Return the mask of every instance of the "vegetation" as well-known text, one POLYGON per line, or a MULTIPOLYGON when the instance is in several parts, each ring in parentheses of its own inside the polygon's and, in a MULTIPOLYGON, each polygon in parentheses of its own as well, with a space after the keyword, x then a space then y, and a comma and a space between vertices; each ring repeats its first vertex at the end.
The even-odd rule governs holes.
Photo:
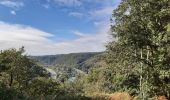
POLYGON ((170 0, 122 0, 118 8, 114 10, 112 19, 113 24, 111 27, 112 32, 111 36, 117 39, 116 41, 112 41, 108 43, 106 51, 102 53, 85 53, 62 55, 35 57, 28 57, 23 54, 24 50, 22 47, 20 50, 12 49, 1 51, 0 56, 0 99, 5 100, 30 100, 34 99, 49 100, 109 100, 107 99, 116 100, 129 100, 133 99, 140 100, 146 100, 156 98, 165 98, 162 100, 170 99, 170 25, 170 0), (50 78, 51 74, 44 68, 50 68, 57 73, 56 79, 50 78), (37 63, 30 59, 35 59, 39 61, 39 63, 37 63), (74 77, 75 79, 69 79, 74 77))
POLYGON ((30 57, 36 60, 42 64, 48 66, 53 66, 58 67, 59 65, 59 67, 63 66, 67 67, 71 67, 83 70, 83 71, 88 72, 89 66, 84 65, 87 63, 86 61, 91 58, 101 53, 99 52, 100 53, 95 53, 91 52, 93 53, 78 53, 66 54, 56 55, 42 56, 38 56, 30 57))
POLYGON ((170 74, 168 74, 170 70, 169 61, 169 49, 170 51, 169 44, 169 25, 170 21, 168 18, 170 13, 169 10, 169 0, 148 0, 150 1, 145 0, 140 2, 140 4, 138 0, 123 0, 119 7, 115 10, 113 15, 115 19, 115 25, 111 26, 114 33, 113 35, 118 38, 118 41, 114 43, 114 47, 112 41, 108 47, 108 56, 110 56, 108 61, 112 66, 112 60, 115 68, 119 68, 120 66, 122 70, 116 71, 116 75, 120 76, 116 80, 122 80, 126 83, 130 82, 131 83, 136 83, 133 85, 131 84, 123 85, 125 89, 136 90, 131 92, 139 95, 140 99, 144 100, 155 95, 163 95, 170 96, 170 74), (114 55, 111 54, 114 50, 119 52, 118 57, 119 62, 115 63, 112 59, 114 55), (119 56, 121 57, 119 60, 119 56))

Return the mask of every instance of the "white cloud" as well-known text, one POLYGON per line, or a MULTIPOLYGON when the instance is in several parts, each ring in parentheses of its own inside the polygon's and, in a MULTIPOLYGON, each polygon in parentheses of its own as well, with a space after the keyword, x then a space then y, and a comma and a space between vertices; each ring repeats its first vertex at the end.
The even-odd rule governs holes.
POLYGON ((14 41, 20 41, 24 40, 31 41, 47 41, 49 40, 45 38, 48 37, 54 36, 50 34, 34 28, 27 26, 16 24, 9 24, 4 22, 0 22, 0 40, 1 40, 5 39, 3 40, 14 41))
POLYGON ((73 33, 73 34, 79 37, 85 37, 89 34, 82 33, 77 30, 71 32, 73 33))
POLYGON ((13 10, 9 12, 13 15, 16 15, 16 11, 13 10))
MULTIPOLYGON (((69 51, 76 52, 95 52, 104 51, 105 49, 105 44, 107 43, 108 39, 108 35, 106 34, 101 34, 95 33, 97 34, 86 35, 88 36, 81 37, 72 41, 66 41, 61 43, 57 43, 56 46, 61 48, 67 52, 71 52, 69 51)), ((80 33, 83 34, 85 33, 80 33)))
POLYGON ((0 0, 0 4, 10 8, 17 9, 24 6, 24 4, 25 3, 16 1, 6 0, 2 0, 1 2, 0 0))
POLYGON ((47 46, 53 42, 47 38, 52 36, 54 36, 50 34, 34 28, 27 26, 15 24, 9 24, 4 22, 0 22, 0 49, 14 48, 18 48, 22 46, 24 46, 29 50, 27 51, 31 54, 32 53, 38 54, 39 51, 35 51, 40 47, 40 48, 42 47, 46 47, 42 45, 45 44, 47 46))
POLYGON ((89 18, 92 20, 109 20, 109 17, 110 19, 113 12, 113 10, 117 7, 113 7, 107 6, 109 7, 105 7, 101 9, 93 10, 89 12, 89 18))
POLYGON ((83 13, 77 12, 71 12, 70 11, 69 16, 79 17, 77 18, 82 18, 83 17, 83 13))
POLYGON ((22 46, 25 46, 27 53, 33 55, 42 55, 61 54, 66 53, 85 52, 92 52, 101 51, 105 50, 105 44, 108 39, 108 35, 106 34, 100 33, 102 32, 102 28, 98 33, 94 34, 91 34, 85 35, 85 33, 82 33, 78 31, 74 31, 75 34, 81 36, 76 39, 60 42, 56 42, 52 40, 49 38, 54 36, 51 34, 38 29, 27 26, 15 24, 11 24, 3 22, 0 22, 0 50, 2 50, 10 48, 18 48, 22 46))
POLYGON ((87 5, 87 4, 90 5, 97 4, 101 6, 113 6, 111 5, 120 3, 121 0, 45 0, 49 3, 52 2, 54 2, 58 5, 66 6, 70 7, 74 7, 81 6, 81 7, 87 5))
POLYGON ((79 0, 50 0, 53 1, 57 4, 65 6, 73 7, 74 6, 79 6, 83 3, 79 0))
POLYGON ((8 7, 14 9, 9 12, 13 15, 16 15, 16 11, 20 9, 18 8, 20 8, 24 7, 24 3, 22 2, 20 2, 16 0, 15 1, 13 0, 14 1, 10 0, 1 0, 0 3, 0 5, 2 5, 6 7, 8 7))

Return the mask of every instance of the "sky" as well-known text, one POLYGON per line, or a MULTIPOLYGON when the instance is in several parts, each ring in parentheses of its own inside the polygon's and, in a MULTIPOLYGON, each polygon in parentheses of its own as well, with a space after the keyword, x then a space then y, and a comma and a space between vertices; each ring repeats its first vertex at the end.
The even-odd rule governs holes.
POLYGON ((0 0, 0 50, 12 48, 19 48, 24 46, 28 55, 45 55, 64 54, 82 52, 100 52, 105 50, 105 45, 110 41, 111 37, 109 34, 110 24, 110 19, 112 15, 112 11, 120 4, 120 0, 0 0))

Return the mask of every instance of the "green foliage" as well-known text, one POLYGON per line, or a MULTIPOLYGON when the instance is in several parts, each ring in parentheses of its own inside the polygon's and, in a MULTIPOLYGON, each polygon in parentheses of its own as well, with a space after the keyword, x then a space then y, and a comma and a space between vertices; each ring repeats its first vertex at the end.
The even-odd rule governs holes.
POLYGON ((115 19, 115 24, 111 26, 113 32, 112 36, 118 39, 116 42, 111 42, 107 47, 107 61, 110 67, 114 69, 113 73, 115 73, 113 79, 115 82, 115 87, 117 91, 123 89, 123 91, 128 90, 136 91, 134 93, 139 95, 143 100, 156 95, 165 95, 169 97, 170 90, 169 87, 170 82, 169 80, 169 76, 168 72, 170 68, 169 61, 170 55, 169 40, 170 40, 169 25, 170 21, 169 16, 170 12, 169 6, 170 8, 169 0, 141 0, 143 1, 135 0, 122 0, 121 4, 114 11, 113 15, 113 19, 115 19))
POLYGON ((20 100, 27 99, 31 97, 40 97, 40 94, 44 96, 44 95, 48 95, 55 92, 57 88, 58 86, 59 88, 59 83, 58 83, 48 80, 48 75, 46 70, 39 66, 25 55, 23 55, 24 51, 24 49, 22 48, 18 50, 14 49, 12 49, 1 51, 0 56, 0 89, 0 94, 1 100, 20 100), (39 78, 37 77, 44 77, 43 79, 39 78))
MULTIPOLYGON (((12 49, 1 51, 0 56, 0 99, 3 100, 37 100, 41 99, 48 100, 88 100, 91 98, 82 95, 83 91, 82 84, 83 86, 83 82, 81 79, 81 82, 77 80, 77 81, 67 83, 65 82, 66 80, 61 83, 59 81, 51 79, 47 71, 25 55, 23 55, 24 51, 24 48, 22 48, 18 50, 12 49)), ((66 68, 68 68, 69 67, 67 67, 62 71, 67 70, 71 70, 66 68)), ((64 73, 62 73, 61 77, 63 77, 64 73)))
POLYGON ((26 97, 16 89, 6 87, 6 85, 2 83, 0 83, 0 100, 17 100, 15 99, 19 100, 23 100, 27 98, 26 97))
POLYGON ((49 95, 55 95, 53 94, 57 95, 57 93, 60 93, 59 88, 60 83, 59 85, 59 83, 54 81, 54 80, 43 78, 39 77, 41 78, 34 79, 29 85, 29 90, 28 88, 29 93, 31 96, 40 97, 40 96, 45 97, 49 95))

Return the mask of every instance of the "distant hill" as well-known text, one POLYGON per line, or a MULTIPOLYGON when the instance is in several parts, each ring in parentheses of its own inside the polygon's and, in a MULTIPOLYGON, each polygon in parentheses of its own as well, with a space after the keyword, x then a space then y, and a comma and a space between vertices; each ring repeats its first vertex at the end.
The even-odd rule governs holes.
POLYGON ((77 53, 65 54, 55 55, 39 56, 32 56, 31 58, 37 61, 38 61, 38 63, 44 67, 47 67, 53 70, 57 73, 57 79, 61 79, 61 81, 65 78, 70 78, 75 77, 79 74, 81 73, 87 74, 89 70, 90 69, 98 65, 102 64, 103 60, 102 62, 103 56, 103 52, 94 52, 92 53, 77 53))
POLYGON ((39 56, 35 56, 31 57, 33 58, 39 62, 44 65, 53 65, 51 66, 58 65, 68 65, 74 67, 80 64, 86 60, 99 54, 101 54, 101 52, 96 52, 92 53, 77 53, 65 54, 53 55, 39 56))
POLYGON ((91 52, 89 53, 79 53, 63 54, 55 55, 39 56, 34 56, 30 57, 32 58, 39 62, 41 65, 51 67, 49 66, 54 66, 58 67, 61 66, 59 67, 64 66, 69 67, 76 68, 83 71, 87 72, 89 68, 93 66, 95 62, 96 64, 97 60, 98 62, 97 57, 99 58, 100 57, 98 56, 103 54, 103 52, 91 52))

